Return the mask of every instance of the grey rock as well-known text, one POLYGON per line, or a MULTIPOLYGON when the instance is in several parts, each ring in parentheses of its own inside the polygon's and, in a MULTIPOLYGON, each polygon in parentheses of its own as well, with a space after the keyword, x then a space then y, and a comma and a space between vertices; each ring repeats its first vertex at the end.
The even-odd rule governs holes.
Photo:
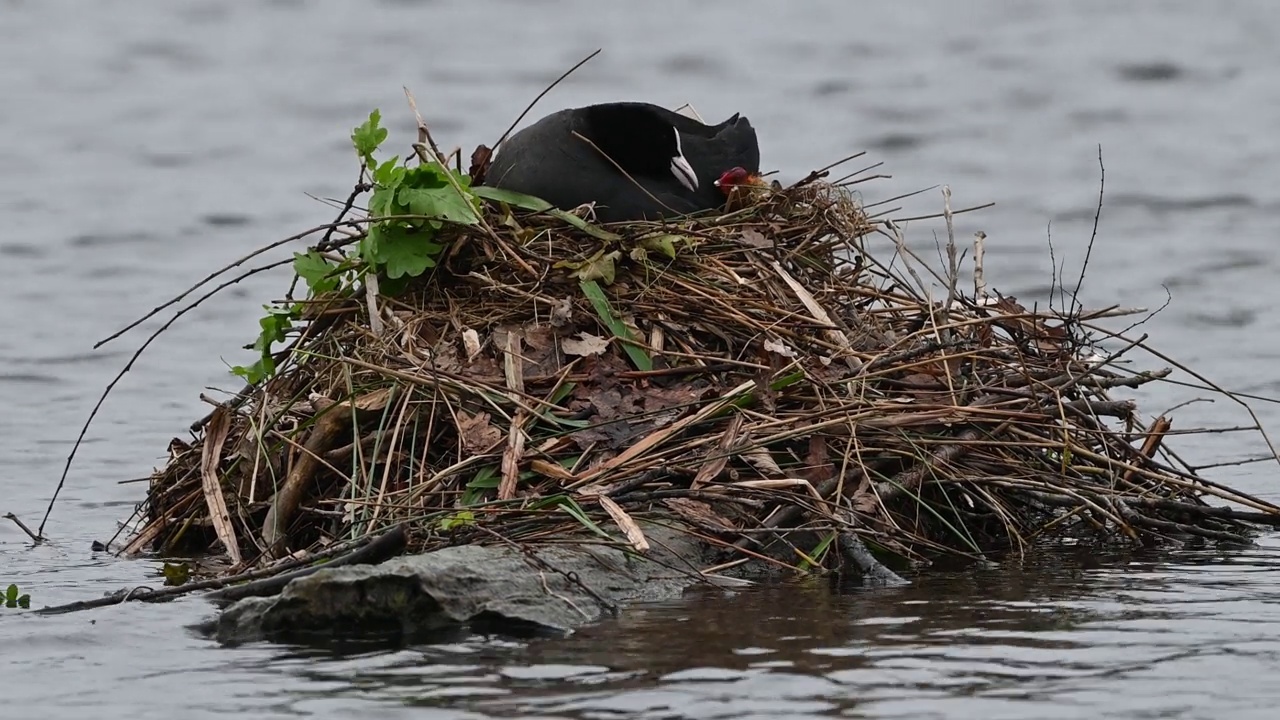
POLYGON ((644 528, 652 548, 643 556, 610 547, 586 544, 531 548, 528 554, 510 546, 463 546, 399 558, 376 565, 336 567, 293 580, 275 597, 243 599, 229 607, 206 629, 225 645, 259 640, 302 641, 374 638, 438 638, 452 630, 481 627, 487 631, 512 634, 562 633, 615 612, 623 604, 675 598, 699 579, 695 572, 707 550, 688 536, 649 525, 644 528))

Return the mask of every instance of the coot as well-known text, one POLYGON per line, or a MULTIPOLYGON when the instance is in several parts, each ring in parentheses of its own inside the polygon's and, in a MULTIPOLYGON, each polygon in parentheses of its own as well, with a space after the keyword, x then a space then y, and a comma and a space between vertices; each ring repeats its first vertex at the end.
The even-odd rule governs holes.
POLYGON ((485 184, 537 196, 565 210, 594 201, 597 220, 612 222, 670 217, 722 207, 728 198, 717 182, 729 169, 741 168, 752 174, 759 173, 759 152, 756 134, 748 119, 737 114, 718 124, 708 125, 658 106, 639 102, 618 102, 561 110, 508 137, 499 147, 485 178, 485 184))

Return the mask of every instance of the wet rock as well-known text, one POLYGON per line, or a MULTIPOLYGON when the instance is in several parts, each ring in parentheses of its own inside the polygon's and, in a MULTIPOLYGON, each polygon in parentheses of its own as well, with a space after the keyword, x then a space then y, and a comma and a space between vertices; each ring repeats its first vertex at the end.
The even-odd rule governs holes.
POLYGON ((204 630, 226 645, 263 640, 294 642, 352 639, 428 639, 468 627, 506 634, 562 633, 615 612, 623 604, 675 598, 696 581, 693 573, 706 549, 682 535, 649 525, 644 529, 652 547, 645 559, 613 548, 589 545, 543 547, 531 551, 537 559, 511 546, 464 546, 394 559, 377 565, 328 568, 290 582, 278 596, 245 599, 230 606, 204 630))

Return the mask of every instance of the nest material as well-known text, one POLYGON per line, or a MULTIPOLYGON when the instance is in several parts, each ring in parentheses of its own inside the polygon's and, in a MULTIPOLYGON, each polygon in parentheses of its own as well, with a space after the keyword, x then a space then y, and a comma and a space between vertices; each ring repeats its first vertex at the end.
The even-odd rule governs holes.
POLYGON ((575 227, 560 219, 490 207, 483 227, 455 228, 446 262, 397 297, 372 297, 362 291, 316 299, 274 378, 216 411, 193 442, 173 441, 171 461, 153 475, 143 523, 128 548, 174 554, 228 549, 236 570, 260 568, 284 556, 408 527, 413 551, 464 543, 608 538, 643 551, 648 543, 639 519, 676 525, 726 549, 726 558, 771 554, 775 563, 836 565, 835 538, 862 537, 879 554, 919 562, 945 553, 973 557, 1046 539, 1092 537, 1143 541, 1175 536, 1243 541, 1253 520, 1268 520, 1274 508, 1201 481, 1164 448, 1165 417, 1145 427, 1130 400, 1111 399, 1108 390, 1140 385, 1168 374, 1122 372, 1111 361, 1134 346, 1112 340, 1109 353, 1094 344, 1088 318, 1027 310, 1011 298, 967 295, 954 266, 934 274, 910 255, 890 225, 871 222, 846 190, 812 179, 795 187, 771 192, 729 215, 674 224, 634 224, 613 233, 575 227), (1208 492, 1252 505, 1255 512, 1210 508, 1201 498, 1208 492))

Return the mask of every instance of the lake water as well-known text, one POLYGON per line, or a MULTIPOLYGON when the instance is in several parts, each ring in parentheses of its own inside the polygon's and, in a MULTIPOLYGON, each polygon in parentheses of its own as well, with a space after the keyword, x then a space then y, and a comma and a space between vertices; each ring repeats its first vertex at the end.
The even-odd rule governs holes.
MULTIPOLYGON (((546 83, 597 47, 605 51, 545 99, 530 118, 560 107, 626 97, 695 107, 710 120, 743 111, 759 129, 765 165, 790 179, 859 149, 893 178, 861 185, 868 202, 947 183, 957 207, 995 201, 997 207, 957 219, 960 238, 987 232, 987 278, 996 289, 1042 304, 1053 284, 1048 237, 1068 279, 1080 271, 1099 187, 1098 145, 1106 167, 1106 207, 1082 292, 1088 305, 1169 306, 1143 327, 1160 349, 1233 390, 1278 396, 1280 148, 1280 7, 1268 2, 805 2, 598 3, 587 0, 306 2, 0 0, 0 485, 0 509, 37 525, 75 435, 96 398, 155 322, 95 352, 93 343, 232 259, 333 216, 315 197, 345 197, 358 171, 347 134, 376 106, 389 121, 392 145, 407 146, 414 126, 400 87, 408 86, 445 149, 492 142, 546 83)), ((397 649, 218 648, 185 629, 212 611, 199 599, 43 618, 0 610, 0 708, 38 718, 310 717, 551 718, 1273 718, 1280 693, 1280 540, 1266 536, 1251 550, 1106 556, 1058 554, 983 572, 929 573, 905 590, 841 593, 805 582, 735 594, 708 592, 637 611, 559 642, 515 642, 476 637, 453 645, 397 649)), ((196 397, 205 387, 235 388, 224 364, 243 361, 261 303, 281 292, 280 275, 248 281, 188 315, 146 352, 97 417, 46 530, 53 541, 33 549, 14 525, 0 523, 0 583, 18 582, 40 606, 88 598, 119 587, 159 583, 154 565, 90 552, 91 541, 108 537, 145 488, 118 482, 145 476, 205 407, 196 397)), ((1217 463, 1266 452, 1257 435, 1223 434, 1175 445, 1195 464, 1217 463)), ((1274 462, 1211 470, 1212 477, 1280 502, 1274 462)), ((1175 427, 1248 424, 1242 407, 1221 399, 1180 408, 1175 427)), ((1140 395, 1147 416, 1209 393, 1165 385, 1140 395)), ((903 202, 902 216, 937 212, 942 198, 936 189, 903 202)), ((938 222, 909 226, 914 244, 930 253, 938 222)), ((1276 404, 1255 403, 1264 425, 1280 428, 1276 404)))

